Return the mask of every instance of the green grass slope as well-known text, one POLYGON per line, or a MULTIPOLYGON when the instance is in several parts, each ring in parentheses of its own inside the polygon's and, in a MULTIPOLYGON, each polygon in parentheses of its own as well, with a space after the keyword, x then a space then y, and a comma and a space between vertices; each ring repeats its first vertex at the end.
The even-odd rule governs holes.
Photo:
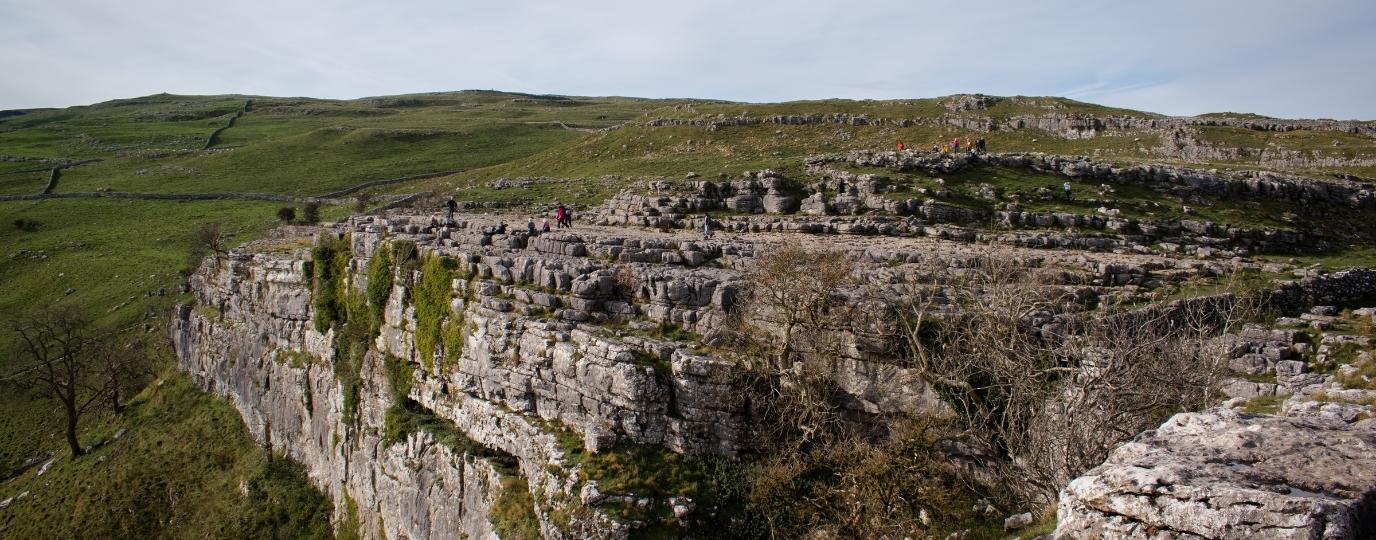
POLYGON ((172 370, 137 397, 122 416, 101 419, 100 427, 86 430, 91 442, 122 436, 73 461, 63 454, 40 477, 37 468, 0 485, 0 500, 11 500, 8 507, 0 511, 0 538, 333 538, 331 499, 310 486, 301 468, 282 458, 273 459, 252 440, 237 411, 226 400, 200 392, 183 373, 172 370))

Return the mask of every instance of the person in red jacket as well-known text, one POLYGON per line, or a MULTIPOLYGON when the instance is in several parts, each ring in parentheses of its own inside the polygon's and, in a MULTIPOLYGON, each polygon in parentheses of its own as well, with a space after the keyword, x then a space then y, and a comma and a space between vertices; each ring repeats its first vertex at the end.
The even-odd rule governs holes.
POLYGON ((902 141, 898 141, 897 144, 897 148, 900 152, 901 151, 905 150, 905 145, 902 141))

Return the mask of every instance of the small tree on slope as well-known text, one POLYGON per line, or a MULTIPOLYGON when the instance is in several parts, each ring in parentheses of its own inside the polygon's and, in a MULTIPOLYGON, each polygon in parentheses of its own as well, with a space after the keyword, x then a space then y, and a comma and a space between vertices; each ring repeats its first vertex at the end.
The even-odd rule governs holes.
POLYGON ((18 350, 16 370, 5 380, 11 380, 59 403, 64 413, 66 439, 74 457, 85 453, 78 439, 78 424, 80 417, 105 398, 109 387, 94 353, 97 349, 89 334, 89 321, 71 309, 51 309, 11 321, 10 328, 18 337, 18 350))

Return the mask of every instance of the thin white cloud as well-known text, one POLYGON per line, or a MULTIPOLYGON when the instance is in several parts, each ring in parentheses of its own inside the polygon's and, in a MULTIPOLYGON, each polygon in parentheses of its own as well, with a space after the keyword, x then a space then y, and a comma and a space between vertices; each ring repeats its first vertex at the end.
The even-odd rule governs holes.
POLYGON ((623 0, 595 2, 357 1, 228 2, 159 0, 0 0, 0 108, 71 105, 160 92, 208 94, 244 93, 345 98, 398 93, 483 88, 562 94, 716 98, 758 101, 795 99, 927 97, 965 91, 995 94, 1058 95, 1171 114, 1237 109, 1275 115, 1376 118, 1376 102, 1368 95, 1376 80, 1376 4, 1360 0, 1306 2, 1225 0, 1206 2, 981 1, 705 1, 675 4, 623 0))

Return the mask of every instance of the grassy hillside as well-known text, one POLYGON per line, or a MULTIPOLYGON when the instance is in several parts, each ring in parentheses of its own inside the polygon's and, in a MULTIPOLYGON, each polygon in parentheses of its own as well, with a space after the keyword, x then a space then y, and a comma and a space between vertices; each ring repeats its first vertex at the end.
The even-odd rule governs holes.
MULTIPOLYGON (((1376 178, 1376 138, 1332 130, 1257 131, 1243 127, 1198 126, 1188 136, 1226 158, 1188 161, 1166 154, 1161 132, 1110 132, 1086 139, 1032 129, 971 132, 946 120, 1002 122, 1015 117, 1161 118, 1155 114, 1045 97, 994 98, 970 109, 968 97, 878 101, 826 100, 763 104, 684 99, 664 100, 544 96, 488 91, 465 91, 340 100, 254 96, 149 96, 71 108, 0 112, 0 195, 39 194, 54 166, 96 160, 62 170, 56 192, 123 191, 158 193, 257 192, 312 197, 370 181, 461 169, 457 174, 373 189, 374 196, 429 192, 477 201, 595 204, 635 180, 647 177, 681 178, 691 172, 707 178, 769 168, 805 180, 803 161, 808 155, 892 147, 898 140, 919 149, 956 138, 985 136, 992 152, 1033 151, 1089 155, 1105 161, 1183 163, 1200 167, 1272 169, 1328 177, 1336 173, 1376 178), (651 119, 825 114, 920 120, 911 126, 839 124, 651 127, 651 119), (494 178, 558 177, 523 189, 492 189, 494 178)), ((122 427, 127 435, 89 457, 67 461, 52 405, 18 392, 0 392, 0 471, 51 450, 63 458, 42 478, 33 471, 0 485, 0 500, 30 492, 0 512, 0 536, 219 537, 276 526, 294 536, 318 536, 329 512, 316 510, 319 495, 306 487, 299 473, 256 452, 229 405, 198 393, 185 379, 169 373, 125 415, 92 417, 84 429, 87 440, 106 438, 122 427), (240 482, 277 495, 243 498, 240 482)), ((235 244, 261 235, 275 223, 280 203, 233 201, 181 202, 93 198, 0 202, 0 319, 7 323, 54 304, 79 307, 103 330, 148 324, 156 334, 177 297, 194 231, 205 223, 220 223, 235 244)), ((989 168, 947 176, 948 186, 961 194, 987 182, 1007 191, 1031 190, 1056 180, 1035 172, 989 168)), ((1240 199, 1198 210, 1207 219, 1250 225, 1285 226, 1280 209, 1240 199)), ((1166 195, 1144 190, 1121 195, 1143 204, 1158 202, 1163 216, 1180 204, 1166 195)), ((1030 204, 1031 210, 1093 212, 1092 207, 1056 201, 1030 204)), ((12 334, 0 332, 0 370, 9 367, 14 352, 12 334)), ((888 173, 908 189, 932 186, 932 177, 888 173)), ((1357 246, 1343 258, 1313 261, 1369 261, 1371 246, 1357 246)), ((324 209, 327 220, 350 213, 348 205, 324 209)), ((1263 120, 1254 114, 1220 113, 1206 117, 1263 120)))
POLYGON ((228 401, 200 392, 185 375, 172 369, 138 396, 122 416, 102 418, 100 427, 86 431, 91 443, 110 439, 109 443, 73 461, 62 455, 40 477, 37 468, 0 485, 0 500, 12 501, 0 514, 0 538, 333 538, 331 501, 309 485, 301 468, 281 458, 273 459, 251 439, 238 413, 228 401))
MULTIPOLYGON (((540 99, 493 92, 469 92, 453 94, 431 94, 343 101, 232 96, 199 97, 162 95, 0 118, 0 155, 102 161, 64 171, 60 191, 109 190, 186 193, 228 191, 316 195, 372 180, 439 171, 488 166, 519 158, 579 137, 578 128, 606 127, 635 118, 655 103, 645 100, 540 99), (210 151, 201 150, 210 134, 225 124, 247 101, 250 105, 234 126, 220 133, 210 151)), ((36 193, 42 189, 47 173, 18 173, 0 175, 0 193, 36 193)))

